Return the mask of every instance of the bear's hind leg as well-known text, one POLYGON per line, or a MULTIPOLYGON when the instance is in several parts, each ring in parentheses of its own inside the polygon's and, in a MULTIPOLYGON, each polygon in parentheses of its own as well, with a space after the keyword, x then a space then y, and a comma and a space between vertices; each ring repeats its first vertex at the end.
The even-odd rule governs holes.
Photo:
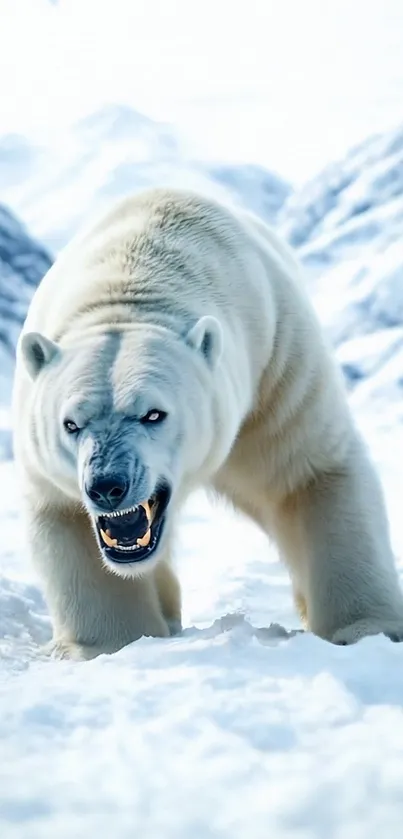
POLYGON ((377 476, 359 443, 343 468, 318 476, 314 482, 286 502, 283 509, 278 511, 278 546, 288 553, 282 537, 290 526, 299 534, 298 556, 286 556, 290 568, 300 563, 302 590, 306 602, 308 627, 317 635, 338 644, 352 643, 367 635, 383 633, 394 640, 403 640, 403 599, 389 539, 388 526, 381 489, 377 476))
POLYGON ((338 644, 352 643, 367 635, 383 633, 395 641, 403 640, 403 598, 391 548, 386 512, 380 483, 360 440, 356 438, 353 442, 348 461, 343 467, 319 475, 305 488, 273 505, 271 492, 253 494, 253 477, 249 473, 249 465, 228 471, 224 468, 214 482, 216 491, 231 501, 236 508, 250 517, 276 541, 280 555, 291 575, 296 605, 307 628, 320 637, 338 644))

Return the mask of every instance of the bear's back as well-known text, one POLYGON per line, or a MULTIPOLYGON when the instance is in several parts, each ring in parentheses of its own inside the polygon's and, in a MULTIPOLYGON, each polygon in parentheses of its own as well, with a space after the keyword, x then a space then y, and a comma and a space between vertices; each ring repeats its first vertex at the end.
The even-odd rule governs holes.
POLYGON ((191 319, 205 313, 237 318, 240 312, 246 327, 258 325, 258 312, 270 314, 271 290, 262 254, 266 244, 261 236, 259 247, 254 239, 254 224, 259 225, 250 215, 244 217, 219 203, 200 195, 180 190, 154 189, 123 200, 98 222, 74 238, 62 252, 41 283, 32 301, 25 329, 43 331, 48 337, 58 340, 62 334, 84 314, 86 326, 103 306, 110 307, 110 318, 120 320, 127 316, 128 308, 132 308, 136 318, 146 319, 150 311, 163 318, 163 313, 177 312, 191 319))

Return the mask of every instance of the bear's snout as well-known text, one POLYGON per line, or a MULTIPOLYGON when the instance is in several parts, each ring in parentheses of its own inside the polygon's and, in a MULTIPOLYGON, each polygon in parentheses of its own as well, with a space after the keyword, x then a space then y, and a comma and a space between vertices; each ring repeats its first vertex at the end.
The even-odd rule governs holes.
POLYGON ((85 484, 85 491, 88 497, 91 501, 99 510, 110 511, 116 510, 124 500, 127 495, 129 489, 130 483, 125 476, 117 474, 112 474, 105 476, 91 478, 85 484))

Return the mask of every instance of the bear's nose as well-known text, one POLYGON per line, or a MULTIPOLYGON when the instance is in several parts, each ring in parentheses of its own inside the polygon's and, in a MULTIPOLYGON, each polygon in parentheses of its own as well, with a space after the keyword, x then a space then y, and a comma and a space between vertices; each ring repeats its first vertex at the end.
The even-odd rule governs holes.
POLYGON ((114 510, 119 506, 126 495, 128 490, 128 483, 122 476, 116 475, 107 476, 95 479, 85 486, 86 493, 91 500, 97 507, 107 511, 114 510))

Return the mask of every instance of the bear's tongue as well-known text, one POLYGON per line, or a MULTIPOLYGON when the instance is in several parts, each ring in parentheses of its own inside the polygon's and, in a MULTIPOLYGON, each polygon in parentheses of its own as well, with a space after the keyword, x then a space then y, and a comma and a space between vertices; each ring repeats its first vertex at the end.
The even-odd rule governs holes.
POLYGON ((98 523, 101 536, 106 545, 110 547, 116 547, 120 545, 123 547, 147 546, 150 540, 151 533, 150 531, 149 508, 147 504, 147 511, 144 506, 140 505, 136 510, 123 515, 112 517, 99 517, 98 523))

